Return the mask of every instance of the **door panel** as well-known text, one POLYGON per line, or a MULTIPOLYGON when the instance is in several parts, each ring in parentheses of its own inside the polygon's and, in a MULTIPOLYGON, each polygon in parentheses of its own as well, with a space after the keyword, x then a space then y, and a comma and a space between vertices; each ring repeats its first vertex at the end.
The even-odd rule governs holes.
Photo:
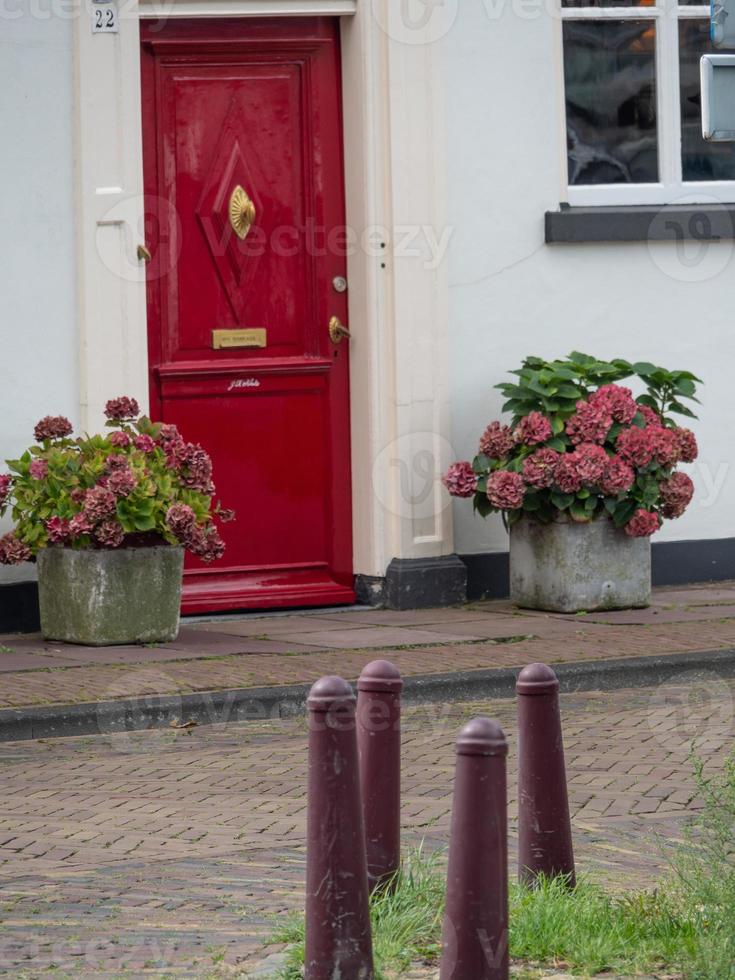
POLYGON ((349 436, 348 346, 329 339, 330 316, 346 320, 346 297, 333 289, 333 278, 346 275, 344 220, 338 28, 329 17, 287 20, 231 20, 142 24, 142 45, 147 241, 152 254, 148 283, 152 409, 158 417, 178 425, 186 439, 200 443, 212 454, 219 497, 237 512, 237 521, 222 528, 227 545, 225 559, 211 567, 187 560, 184 611, 352 602, 349 436), (218 331, 229 331, 228 342, 261 345, 220 348, 218 331))

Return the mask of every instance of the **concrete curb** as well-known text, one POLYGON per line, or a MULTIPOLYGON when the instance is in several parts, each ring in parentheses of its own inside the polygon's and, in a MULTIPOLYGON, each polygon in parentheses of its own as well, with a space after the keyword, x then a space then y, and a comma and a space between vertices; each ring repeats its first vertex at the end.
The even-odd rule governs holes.
MULTIPOLYGON (((0 710, 0 742, 44 738, 127 733, 140 730, 170 728, 172 723, 193 721, 200 725, 222 725, 233 722, 262 721, 303 715, 310 683, 286 686, 240 689, 179 695, 152 695, 112 701, 0 710)), ((652 657, 626 658, 554 665, 563 693, 651 686, 676 680, 677 676, 714 672, 721 678, 735 677, 735 648, 652 657)), ((471 701, 514 697, 518 668, 497 668, 406 677, 402 698, 407 705, 453 701, 471 701)))

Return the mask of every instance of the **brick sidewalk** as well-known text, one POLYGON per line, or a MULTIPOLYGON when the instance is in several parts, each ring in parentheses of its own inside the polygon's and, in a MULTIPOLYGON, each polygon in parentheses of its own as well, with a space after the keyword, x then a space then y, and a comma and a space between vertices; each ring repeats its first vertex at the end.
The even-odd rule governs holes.
MULTIPOLYGON (((61 980, 82 975, 100 978, 197 978, 244 975, 269 952, 263 946, 279 917, 301 907, 304 872, 306 746, 304 719, 202 727, 190 735, 162 731, 0 745, 0 868, 4 883, 0 900, 0 974, 22 980, 51 975, 61 980)), ((693 797, 689 752, 692 742, 711 765, 732 745, 735 684, 709 675, 683 685, 670 683, 655 689, 564 695, 562 703, 577 864, 616 887, 657 881, 666 863, 652 837, 677 838, 693 797)), ((459 727, 474 714, 487 713, 501 721, 509 738, 511 846, 514 850, 515 739, 514 704, 507 700, 486 704, 428 705, 407 710, 403 742, 403 834, 406 845, 426 839, 430 846, 446 844, 451 801, 452 745, 459 727)))
POLYGON ((522 665, 535 660, 557 663, 735 648, 735 582, 706 587, 656 590, 651 609, 637 612, 616 612, 581 616, 551 615, 517 610, 508 602, 477 603, 457 608, 399 612, 362 609, 286 615, 252 615, 184 626, 177 642, 151 647, 90 648, 45 642, 37 635, 0 635, 0 707, 7 708, 114 700, 154 694, 173 694, 313 682, 324 674, 339 673, 353 680, 368 660, 383 656, 395 661, 405 676, 522 665))

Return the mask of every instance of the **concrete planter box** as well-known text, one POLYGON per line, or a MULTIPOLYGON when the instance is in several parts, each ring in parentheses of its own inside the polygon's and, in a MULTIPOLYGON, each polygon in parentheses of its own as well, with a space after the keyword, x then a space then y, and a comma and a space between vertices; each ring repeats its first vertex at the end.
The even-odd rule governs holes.
POLYGON ((75 550, 58 547, 44 548, 37 554, 41 628, 45 639, 97 646, 171 641, 178 636, 183 565, 183 549, 169 546, 143 548, 123 548, 119 550, 75 550))
POLYGON ((585 524, 563 519, 545 525, 525 517, 510 529, 510 597, 519 607, 557 612, 572 612, 646 607, 650 603, 651 583, 651 563, 650 538, 632 538, 621 529, 617 529, 607 516, 585 524))

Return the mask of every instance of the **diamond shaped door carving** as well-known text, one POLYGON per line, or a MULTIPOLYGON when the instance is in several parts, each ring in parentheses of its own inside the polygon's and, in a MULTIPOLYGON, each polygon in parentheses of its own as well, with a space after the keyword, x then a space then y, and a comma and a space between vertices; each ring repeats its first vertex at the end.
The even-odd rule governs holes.
POLYGON ((225 120, 196 212, 198 221, 207 243, 211 257, 236 319, 240 322, 244 318, 248 292, 256 278, 265 253, 262 234, 257 234, 264 217, 264 178, 254 159, 246 160, 247 124, 234 99, 225 120), (247 234, 241 236, 231 221, 231 204, 234 192, 241 189, 253 207, 253 217, 247 234))

